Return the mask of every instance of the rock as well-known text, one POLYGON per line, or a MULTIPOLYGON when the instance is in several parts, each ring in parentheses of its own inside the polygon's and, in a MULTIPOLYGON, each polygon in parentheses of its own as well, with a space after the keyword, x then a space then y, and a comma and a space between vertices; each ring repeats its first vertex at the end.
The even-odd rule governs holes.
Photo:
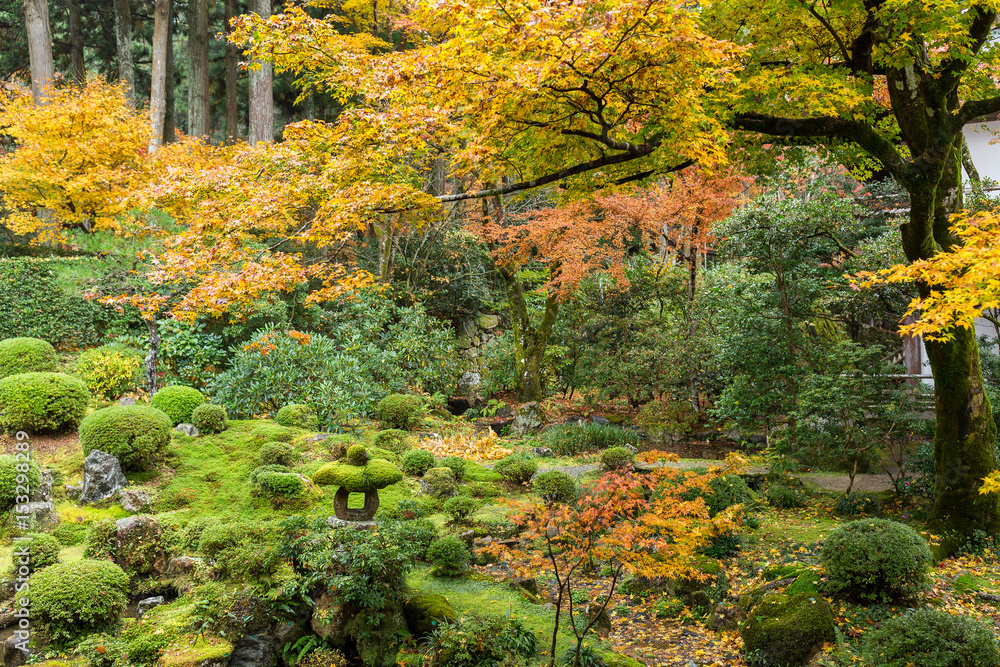
POLYGON ((523 591, 534 599, 540 598, 540 594, 536 580, 532 577, 514 577, 507 580, 509 585, 514 589, 523 591))
POLYGON ((310 628, 308 623, 300 618, 280 623, 274 628, 275 637, 279 645, 293 644, 303 637, 309 634, 310 628))
POLYGON ((545 417, 544 413, 537 402, 529 402, 518 407, 511 425, 511 432, 518 435, 526 435, 538 432, 543 426, 545 421, 545 417))
POLYGON ((588 623, 596 619, 592 629, 601 639, 605 638, 611 633, 612 627, 611 620, 606 608, 599 604, 591 602, 587 604, 586 611, 586 615, 588 623))
POLYGON ((19 667, 25 664, 30 656, 30 651, 19 648, 18 645, 28 642, 26 638, 21 638, 16 633, 5 640, 3 652, 3 657, 4 667, 19 667))
POLYGON ((118 459, 112 455, 98 450, 92 450, 85 460, 84 469, 84 482, 80 500, 81 504, 95 503, 110 497, 116 492, 127 485, 127 480, 122 471, 118 459))
POLYGON ((477 323, 480 329, 487 331, 497 328, 499 326, 500 320, 497 315, 481 315, 478 320, 477 323))
POLYGON ((79 499, 83 491, 83 483, 79 484, 68 484, 64 485, 65 492, 68 498, 73 499, 79 499))
POLYGON ((118 405, 124 407, 131 406, 136 404, 136 399, 129 397, 123 397, 118 400, 118 405))
POLYGON ((33 530, 41 532, 46 531, 60 523, 59 513, 55 511, 53 503, 49 501, 43 502, 30 502, 25 505, 25 512, 19 515, 29 517, 29 524, 33 530))
POLYGON ((583 417, 576 415, 568 415, 565 420, 564 423, 568 425, 585 425, 589 423, 587 419, 583 417))
POLYGON ((143 615, 151 609, 164 604, 164 600, 163 596, 155 596, 142 599, 137 603, 136 612, 136 618, 142 618, 143 615))
POLYGON ((199 429, 194 425, 190 423, 181 423, 174 426, 174 431, 180 432, 187 436, 191 437, 195 437, 200 435, 199 429))
POLYGON ((750 435, 745 441, 753 445, 766 445, 767 441, 766 437, 762 435, 750 435))
POLYGON ((461 396, 467 395, 470 393, 482 383, 482 376, 480 373, 471 371, 466 371, 459 377, 457 384, 457 394, 461 396))
POLYGON ((125 488, 118 491, 118 501, 122 508, 131 513, 136 513, 148 510, 151 505, 151 500, 149 495, 145 490, 125 488))
POLYGON ((737 604, 728 605, 724 603, 718 603, 711 616, 705 623, 706 627, 714 631, 729 630, 737 628, 740 623, 746 618, 746 614, 743 608, 737 604))
POLYGON ((187 556, 171 557, 168 562, 165 575, 170 576, 175 576, 189 574, 194 571, 197 565, 201 564, 204 561, 200 558, 187 556))
POLYGON ((308 439, 307 438, 307 442, 311 442, 315 443, 322 442, 328 438, 333 434, 327 433, 318 433, 308 439))
POLYGON ((336 644, 346 636, 345 626, 353 615, 347 613, 344 605, 337 602, 332 594, 324 591, 313 607, 310 625, 314 633, 323 639, 327 639, 336 644))
POLYGON ((413 636, 419 639, 430 635, 442 622, 457 620, 457 614, 445 597, 437 594, 425 594, 412 597, 404 604, 403 612, 408 629, 413 636))
POLYGON ((52 500, 53 485, 54 479, 52 470, 46 469, 42 469, 40 483, 32 489, 31 500, 37 502, 44 502, 52 500))
POLYGON ((462 540, 471 548, 476 538, 475 530, 469 530, 459 534, 459 538, 462 540))
POLYGON ((610 425, 610 420, 602 415, 593 415, 591 418, 591 422, 595 425, 606 426, 610 425))
POLYGON ((345 528, 352 529, 375 529, 378 525, 378 521, 349 521, 340 519, 334 516, 327 517, 327 524, 333 529, 341 529, 345 528))
POLYGON ((555 456, 551 448, 545 447, 534 447, 532 451, 533 455, 542 458, 549 458, 555 456))
POLYGON ((505 430, 510 428, 514 422, 511 418, 506 420, 501 420, 490 423, 490 429, 496 434, 501 436, 506 435, 505 430))
POLYGON ((242 637, 234 646, 230 659, 228 667, 277 667, 279 660, 273 638, 263 632, 242 637))
POLYGON ((422 492, 433 497, 440 498, 452 497, 456 493, 458 486, 451 468, 443 467, 436 467, 430 469, 426 472, 421 480, 421 488, 422 492))
POLYGON ((627 444, 623 447, 626 449, 633 455, 637 455, 639 452, 638 448, 630 444, 627 444))
POLYGON ((835 619, 829 603, 821 596, 811 596, 807 593, 791 596, 770 592, 753 610, 739 629, 747 653, 759 656, 757 664, 778 665, 805 665, 817 653, 824 642, 832 642, 835 638, 835 619))
POLYGON ((166 558, 162 545, 162 531, 159 523, 154 517, 141 515, 116 520, 117 535, 116 540, 116 563, 127 572, 135 574, 163 574, 167 566, 166 558))

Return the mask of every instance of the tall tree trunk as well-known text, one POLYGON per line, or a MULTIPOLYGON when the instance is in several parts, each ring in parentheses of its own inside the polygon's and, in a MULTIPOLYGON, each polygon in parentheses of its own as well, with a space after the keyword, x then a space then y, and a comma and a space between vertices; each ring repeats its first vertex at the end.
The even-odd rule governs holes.
MULTIPOLYGON (((254 144, 258 142, 273 140, 273 71, 271 63, 267 62, 253 61, 250 71, 249 135, 249 143, 254 144)), ((271 0, 250 0, 250 10, 263 18, 268 18, 271 14, 271 0)))
POLYGON ((149 340, 149 351, 145 358, 144 363, 148 393, 151 398, 158 390, 157 367, 157 360, 160 341, 158 322, 155 317, 146 321, 149 340))
POLYGON ((52 41, 47 0, 23 0, 23 7, 29 50, 31 84, 33 99, 37 104, 44 104, 50 95, 54 79, 54 67, 52 53, 52 41))
POLYGON ((168 26, 166 66, 166 83, 163 137, 163 143, 170 143, 176 141, 176 93, 177 89, 175 59, 174 54, 174 38, 175 34, 174 19, 172 16, 168 26))
POLYGON ((80 0, 69 0, 69 25, 70 49, 72 73, 74 80, 77 84, 83 84, 85 80, 84 50, 83 37, 81 23, 81 17, 80 0))
POLYGON ((544 398, 543 388, 542 384, 545 352, 558 314, 559 304, 555 296, 551 294, 547 297, 542 320, 537 328, 533 327, 523 287, 515 272, 502 268, 499 272, 504 281, 511 310, 512 329, 515 350, 516 394, 519 401, 538 401, 544 398))
POLYGON ((209 11, 210 0, 189 0, 188 9, 188 57, 189 61, 188 80, 188 135, 207 139, 210 130, 208 49, 209 11))
POLYGON ((133 105, 137 102, 135 86, 135 72, 132 47, 132 24, 130 0, 114 0, 115 26, 118 69, 118 79, 124 85, 126 96, 133 105))
MULTIPOLYGON (((231 143, 239 140, 238 123, 237 51, 237 46, 227 39, 225 47, 226 120, 226 131, 227 141, 231 143)), ((225 31, 227 36, 232 31, 231 22, 235 15, 235 0, 224 0, 224 11, 225 31)))
POLYGON ((167 56, 169 36, 170 8, 170 0, 156 0, 154 17, 153 52, 151 78, 150 113, 151 135, 148 149, 151 154, 163 143, 163 138, 166 106, 167 70, 167 56))

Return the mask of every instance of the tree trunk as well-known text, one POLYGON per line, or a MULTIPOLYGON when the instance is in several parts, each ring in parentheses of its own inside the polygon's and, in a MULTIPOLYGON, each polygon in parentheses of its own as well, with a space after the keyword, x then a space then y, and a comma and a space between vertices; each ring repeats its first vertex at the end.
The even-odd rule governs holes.
POLYGON ((23 7, 29 51, 31 84, 33 99, 38 104, 44 104, 50 96, 54 78, 54 69, 52 53, 52 41, 47 0, 23 0, 23 7))
POLYGON ((168 22, 166 58, 166 79, 163 139, 163 144, 174 142, 176 138, 176 93, 177 89, 175 59, 174 54, 174 38, 175 32, 173 16, 168 22))
MULTIPOLYGON (((272 65, 268 62, 254 61, 251 66, 250 73, 249 135, 249 143, 254 144, 273 140, 273 119, 272 65)), ((250 0, 250 10, 263 18, 269 18, 271 14, 271 0, 250 0)))
POLYGON ((505 283, 510 307, 515 350, 516 394, 519 401, 525 402, 542 400, 544 396, 542 383, 545 353, 559 309, 559 303, 555 296, 551 294, 547 297, 545 310, 541 322, 537 328, 533 328, 522 284, 515 273, 501 267, 499 272, 505 283))
MULTIPOLYGON (((226 134, 228 142, 233 143, 239 139, 238 122, 237 51, 237 47, 227 39, 225 47, 225 74, 226 96, 226 134)), ((235 14, 235 0, 224 0, 224 11, 225 31, 227 35, 231 32, 231 22, 235 14)))
POLYGON ((160 343, 160 339, 158 327, 158 321, 154 318, 146 321, 147 328, 149 339, 149 351, 145 359, 145 370, 148 393, 151 398, 158 391, 157 366, 157 360, 160 343))
POLYGON ((155 9, 151 79, 150 114, 151 134, 148 150, 152 154, 163 142, 166 105, 167 71, 167 55, 169 36, 170 6, 170 0, 156 0, 155 9))
POLYGON ((71 62, 72 74, 75 82, 82 85, 85 81, 84 49, 81 22, 80 0, 69 0, 69 18, 68 23, 69 30, 71 62))
POLYGON ((136 104, 135 75, 132 47, 132 22, 130 4, 130 0, 114 0, 115 24, 116 42, 119 80, 124 86, 126 95, 131 104, 136 104))
POLYGON ((189 60, 188 83, 188 135, 207 139, 210 131, 208 50, 209 10, 210 0, 190 0, 188 7, 188 56, 189 60))

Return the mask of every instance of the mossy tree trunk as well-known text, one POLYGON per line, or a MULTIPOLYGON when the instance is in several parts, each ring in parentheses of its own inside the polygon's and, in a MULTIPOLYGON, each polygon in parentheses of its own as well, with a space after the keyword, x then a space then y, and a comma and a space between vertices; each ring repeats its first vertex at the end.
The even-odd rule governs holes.
POLYGON ((523 285, 517 275, 516 271, 501 268, 499 272, 504 281, 510 306, 515 352, 516 385, 515 390, 519 401, 537 401, 544 398, 543 387, 544 360, 546 351, 559 310, 559 304, 556 296, 551 293, 547 296, 541 321, 536 327, 532 322, 523 285))

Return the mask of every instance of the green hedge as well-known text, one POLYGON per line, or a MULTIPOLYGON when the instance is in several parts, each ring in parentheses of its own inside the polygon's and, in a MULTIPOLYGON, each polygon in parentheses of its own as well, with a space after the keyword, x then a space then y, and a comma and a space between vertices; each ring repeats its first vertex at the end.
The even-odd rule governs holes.
POLYGON ((0 380, 0 426, 11 431, 23 430, 29 432, 58 431, 77 427, 84 415, 90 395, 89 391, 83 381, 75 377, 59 373, 35 372, 9 376, 0 380))
POLYGON ((187 423, 191 422, 194 409, 206 402, 204 395, 199 391, 190 387, 178 385, 173 385, 162 388, 154 394, 150 401, 150 406, 162 411, 168 415, 174 424, 187 423))
POLYGON ((0 378, 28 372, 52 372, 56 370, 56 356, 55 349, 47 342, 38 338, 22 337, 15 337, 0 341, 0 378))
POLYGON ((107 561, 85 560, 71 563, 58 563, 45 568, 31 576, 28 595, 33 616, 41 622, 45 633, 56 647, 66 646, 74 640, 93 633, 111 630, 117 624, 128 602, 129 578, 119 566, 107 561))
POLYGON ((129 406, 114 406, 96 411, 85 418, 79 428, 80 442, 85 456, 95 449, 116 456, 124 470, 136 470, 149 467, 152 461, 162 456, 169 441, 172 424, 169 417, 164 412, 149 406, 133 405, 129 406))

